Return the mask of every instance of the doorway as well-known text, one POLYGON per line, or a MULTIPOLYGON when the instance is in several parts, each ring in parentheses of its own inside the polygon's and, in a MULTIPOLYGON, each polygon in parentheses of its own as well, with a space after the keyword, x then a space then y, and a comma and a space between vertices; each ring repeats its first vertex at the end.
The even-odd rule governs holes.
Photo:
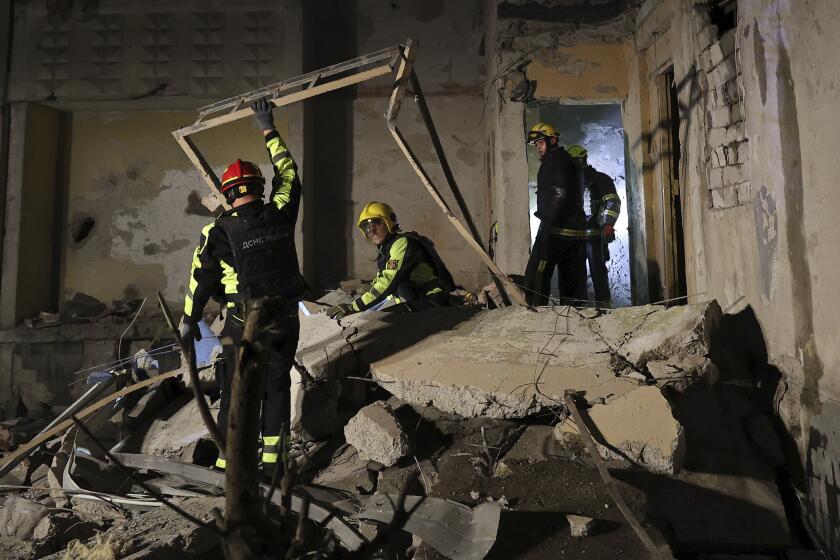
MULTIPOLYGON (((621 202, 622 209, 615 227, 616 238, 609 246, 608 276, 613 307, 631 306, 631 284, 626 183, 624 134, 620 104, 588 104, 540 103, 528 103, 525 113, 526 134, 536 122, 546 122, 555 127, 559 135, 558 143, 562 146, 577 144, 587 148, 589 165, 611 177, 621 202)), ((540 162, 534 149, 527 149, 531 245, 536 237, 539 221, 533 214, 536 209, 536 180, 540 162)), ((591 279, 588 273, 588 300, 595 300, 591 279)), ((558 297, 556 272, 552 282, 551 296, 558 297)), ((584 193, 584 207, 588 215, 590 209, 589 193, 584 193)))
POLYGON ((659 109, 659 124, 654 131, 654 146, 658 145, 659 153, 658 169, 659 173, 659 200, 655 202, 661 207, 661 212, 653 212, 659 218, 654 236, 660 242, 655 244, 661 247, 660 254, 656 255, 662 274, 657 283, 656 275, 650 275, 650 301, 663 301, 669 304, 682 304, 687 293, 680 171, 681 167, 681 149, 679 133, 679 105, 673 69, 668 69, 657 78, 657 93, 659 109))

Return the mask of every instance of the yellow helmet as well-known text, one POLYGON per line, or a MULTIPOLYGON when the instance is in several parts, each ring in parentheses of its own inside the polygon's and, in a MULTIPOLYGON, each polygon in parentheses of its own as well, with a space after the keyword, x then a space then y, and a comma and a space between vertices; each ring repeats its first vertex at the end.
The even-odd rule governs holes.
POLYGON ((390 233, 395 232, 398 228, 397 217, 392 207, 387 204, 379 202, 370 202, 366 204, 361 212, 357 221, 357 226, 364 236, 367 237, 362 224, 369 219, 382 219, 385 223, 390 233))
POLYGON ((567 149, 567 151, 571 157, 576 158, 586 158, 588 154, 586 149, 583 146, 575 144, 576 145, 570 145, 567 149))
POLYGON ((557 133, 555 129, 552 125, 541 122, 535 124, 531 129, 527 137, 527 143, 533 144, 540 139, 544 139, 548 140, 552 137, 556 137, 557 133))

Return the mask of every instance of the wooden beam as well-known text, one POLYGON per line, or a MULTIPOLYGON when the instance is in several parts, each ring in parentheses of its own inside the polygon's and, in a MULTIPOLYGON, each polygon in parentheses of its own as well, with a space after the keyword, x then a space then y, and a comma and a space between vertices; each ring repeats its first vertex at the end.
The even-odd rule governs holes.
POLYGON ((175 131, 173 135, 185 153, 209 188, 211 192, 226 211, 231 208, 220 191, 220 181, 208 163, 190 138, 186 136, 178 136, 175 131))
MULTIPOLYGON (((301 101, 319 95, 366 81, 392 72, 392 68, 388 62, 365 71, 315 86, 310 88, 271 100, 276 107, 280 107, 301 101)), ((184 127, 173 132, 176 138, 186 136, 234 121, 253 114, 252 109, 248 107, 239 110, 212 118, 184 127)))
POLYGON ((413 62, 415 55, 416 43, 409 39, 406 44, 406 48, 399 67, 386 116, 389 128, 397 144, 432 198, 456 230, 479 256, 490 271, 492 275, 501 281, 512 302, 522 305, 527 305, 523 294, 507 275, 503 273, 477 240, 453 213, 416 156, 398 127, 396 122, 406 90, 407 84, 413 70, 413 62))
MULTIPOLYGON (((86 418, 106 405, 123 396, 173 377, 185 374, 186 370, 180 368, 129 386, 102 399, 84 409, 75 416, 81 420, 86 418)), ((61 433, 73 424, 73 419, 68 419, 57 424, 51 429, 40 434, 5 458, 6 462, 0 470, 0 479, 7 474, 7 467, 39 445, 61 433)))

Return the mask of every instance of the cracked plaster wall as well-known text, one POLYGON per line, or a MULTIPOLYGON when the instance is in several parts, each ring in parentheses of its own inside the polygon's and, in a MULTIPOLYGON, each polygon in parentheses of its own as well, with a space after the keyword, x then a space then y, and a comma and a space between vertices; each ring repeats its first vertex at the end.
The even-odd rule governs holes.
MULTIPOLYGON (((416 230, 432 239, 457 282, 472 290, 490 282, 479 259, 440 211, 395 143, 384 118, 393 84, 387 77, 361 84, 354 92, 334 97, 336 105, 328 106, 326 99, 313 110, 329 109, 335 112, 335 133, 329 141, 342 143, 342 154, 333 156, 320 140, 315 140, 315 174, 326 175, 321 165, 343 166, 342 172, 330 174, 329 179, 341 183, 340 188, 324 185, 330 191, 319 207, 340 197, 340 206, 324 210, 332 219, 319 221, 318 214, 308 218, 303 230, 311 233, 315 246, 307 249, 329 262, 314 262, 309 280, 325 285, 334 285, 345 277, 371 279, 376 271, 376 249, 363 238, 354 224, 366 201, 381 201, 393 205, 403 230, 416 230)), ((484 60, 483 54, 484 11, 481 1, 445 2, 441 0, 401 0, 385 3, 369 0, 358 0, 337 6, 327 3, 315 8, 314 18, 319 25, 330 25, 317 10, 343 9, 339 41, 345 51, 343 59, 404 42, 408 36, 419 43, 415 68, 452 171, 482 238, 487 242, 488 208, 482 151, 481 117, 483 104, 484 60)), ((409 93, 405 98, 398 123, 407 140, 456 215, 461 216, 439 166, 416 104, 409 93)))
MULTIPOLYGON (((720 205, 709 201, 706 171, 709 151, 716 147, 706 102, 692 103, 691 124, 688 128, 688 204, 697 223, 693 230, 696 251, 690 257, 697 265, 698 290, 718 300, 724 308, 743 298, 741 305, 751 305, 763 330, 770 362, 783 372, 785 385, 779 393, 781 415, 798 447, 803 473, 794 480, 802 500, 806 517, 825 549, 837 555, 840 545, 840 453, 836 433, 840 394, 840 308, 835 292, 840 278, 837 256, 840 234, 834 226, 840 205, 836 185, 840 162, 836 156, 840 143, 840 117, 835 109, 840 103, 840 62, 823 54, 839 50, 840 42, 831 30, 840 24, 840 3, 819 1, 739 0, 736 59, 743 89, 744 134, 748 141, 748 161, 742 164, 752 187, 745 197, 738 193, 737 205, 720 205)), ((703 30, 710 23, 691 0, 681 0, 675 13, 674 27, 680 40, 673 49, 678 81, 692 71, 700 72, 701 95, 707 95, 717 84, 702 70, 703 30)), ((691 98, 687 89, 680 98, 688 106, 691 98)))
MULTIPOLYGON (((525 2, 526 11, 512 3, 489 3, 497 10, 496 17, 488 20, 488 44, 495 44, 495 54, 488 67, 490 97, 487 101, 485 132, 489 147, 487 155, 492 172, 491 189, 493 220, 499 224, 495 250, 497 262, 504 271, 523 274, 527 263, 530 245, 530 234, 527 183, 528 171, 524 138, 525 114, 523 103, 508 102, 511 89, 521 75, 509 69, 523 66, 528 78, 536 81, 536 101, 559 101, 573 103, 623 103, 626 117, 630 78, 627 54, 635 54, 626 46, 634 30, 636 6, 618 8, 619 1, 610 3, 615 10, 592 10, 589 2, 525 2)), ((642 268, 635 265, 632 247, 630 253, 635 286, 646 283, 636 278, 642 268)), ((635 200, 630 190, 637 186, 628 175, 628 199, 635 200)), ((637 294, 634 287, 633 301, 645 302, 645 294, 637 294)), ((641 232, 634 231, 630 236, 631 244, 635 246, 641 232)), ((632 221, 631 228, 644 230, 632 221)))
MULTIPOLYGON (((170 301, 182 300, 192 252, 202 226, 212 219, 199 200, 209 191, 171 136, 171 131, 195 120, 197 107, 302 73, 302 6, 296 1, 257 0, 241 5, 209 0, 200 4, 139 4, 121 0, 104 3, 54 3, 39 1, 16 4, 9 98, 13 101, 42 103, 66 113, 73 142, 66 155, 69 179, 57 188, 66 189, 59 301, 78 290, 103 300, 152 295, 160 289, 170 301), (76 245, 71 234, 86 216, 96 219, 89 237, 76 245)), ((217 173, 237 157, 259 161, 265 172, 271 172, 259 133, 247 119, 196 135, 195 140, 217 173)), ((303 106, 297 103, 275 112, 275 118, 303 172, 303 106)), ((7 219, 7 238, 20 235, 16 230, 9 231, 7 219)), ((43 136, 35 142, 53 141, 43 136)))
MULTIPOLYGON (((210 192, 169 133, 193 118, 192 112, 145 112, 75 112, 73 118, 67 208, 67 231, 65 238, 62 292, 66 298, 74 292, 84 292, 105 302, 126 297, 152 296, 159 289, 169 301, 181 301, 185 293, 193 253, 202 228, 213 220, 213 214, 201 204, 200 198, 210 192), (94 218, 95 225, 85 240, 75 244, 72 238, 73 225, 85 217, 94 218)), ((260 133, 249 118, 195 135, 196 143, 217 174, 235 157, 258 162, 265 177, 271 178, 273 172, 260 133)), ((288 114, 280 109, 274 114, 278 129, 285 138, 289 134, 288 114)), ((293 155, 298 155, 300 146, 290 145, 293 155)))

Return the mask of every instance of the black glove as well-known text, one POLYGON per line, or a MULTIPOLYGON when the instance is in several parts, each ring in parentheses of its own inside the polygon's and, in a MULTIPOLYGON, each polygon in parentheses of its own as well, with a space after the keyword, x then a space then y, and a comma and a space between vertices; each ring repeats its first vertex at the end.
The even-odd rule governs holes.
POLYGON ((356 311, 351 304, 345 304, 339 304, 332 307, 327 311, 327 315, 332 319, 341 319, 351 314, 356 313, 356 311))
POLYGON ((272 112, 273 108, 273 104, 269 102, 265 97, 254 102, 251 106, 255 116, 255 120, 261 130, 265 130, 274 129, 273 117, 272 112))
POLYGON ((179 326, 179 332, 181 339, 185 342, 190 342, 192 338, 196 341, 200 341, 202 337, 199 326, 195 321, 190 318, 185 316, 182 320, 179 326))

